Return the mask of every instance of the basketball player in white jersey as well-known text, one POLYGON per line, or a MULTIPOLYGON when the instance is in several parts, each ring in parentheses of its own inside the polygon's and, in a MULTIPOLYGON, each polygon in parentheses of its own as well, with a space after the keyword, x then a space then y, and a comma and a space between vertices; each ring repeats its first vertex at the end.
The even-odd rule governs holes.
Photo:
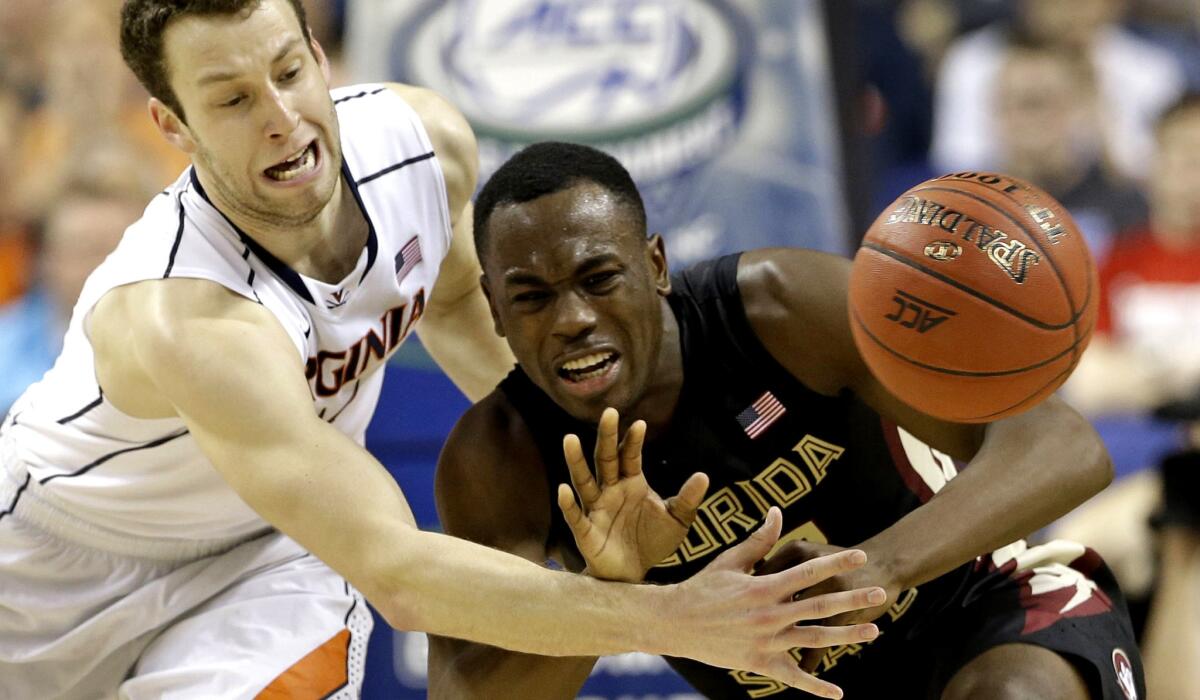
MULTIPOLYGON (((871 606, 875 588, 793 603, 791 593, 862 564, 861 552, 844 553, 768 577, 747 574, 778 538, 780 518, 774 511, 759 534, 687 582, 672 586, 618 585, 549 569, 481 546, 417 529, 402 492, 362 445, 388 356, 418 323, 426 345, 464 392, 477 399, 512 365, 479 294, 467 208, 477 178, 474 138, 460 114, 428 91, 397 85, 365 85, 328 92, 328 63, 307 30, 299 0, 127 0, 122 15, 122 53, 150 93, 149 112, 164 136, 192 158, 193 166, 154 200, 82 290, 59 361, 13 408, 0 431, 0 698, 312 698, 357 696, 371 619, 362 595, 393 625, 545 655, 595 655, 639 649, 760 672, 831 698, 840 693, 797 669, 788 649, 856 642, 874 637, 874 626, 800 627, 795 622, 871 606)), ((684 520, 699 506, 684 498, 674 503, 684 520)))

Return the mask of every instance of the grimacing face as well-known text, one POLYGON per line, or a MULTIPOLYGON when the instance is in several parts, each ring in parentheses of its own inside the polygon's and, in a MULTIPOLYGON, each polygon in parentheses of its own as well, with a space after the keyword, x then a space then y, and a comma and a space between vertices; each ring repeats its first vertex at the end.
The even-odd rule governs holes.
POLYGON ((648 238, 628 205, 598 184, 584 182, 525 203, 498 205, 489 218, 483 277, 498 333, 506 338, 518 362, 535 384, 576 419, 596 422, 605 407, 612 406, 624 412, 637 403, 653 380, 663 336, 662 297, 670 290, 661 238, 648 238))
POLYGON ((333 197, 340 176, 341 156, 338 126, 328 86, 328 66, 318 44, 304 38, 297 18, 286 0, 264 0, 247 15, 187 16, 169 24, 164 36, 164 52, 172 86, 187 117, 187 125, 155 99, 150 103, 153 116, 168 139, 191 156, 202 179, 218 206, 237 221, 277 228, 310 223, 333 197))

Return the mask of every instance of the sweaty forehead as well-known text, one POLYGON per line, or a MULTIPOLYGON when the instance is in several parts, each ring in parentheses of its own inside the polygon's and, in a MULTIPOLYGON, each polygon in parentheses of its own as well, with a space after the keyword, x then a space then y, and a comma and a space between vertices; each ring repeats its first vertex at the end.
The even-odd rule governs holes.
POLYGON ((581 183, 570 188, 521 203, 509 203, 497 206, 488 220, 488 248, 489 268, 493 264, 503 269, 544 266, 553 263, 560 265, 598 255, 616 254, 629 249, 629 242, 645 239, 629 204, 606 189, 593 183, 581 183))
POLYGON ((302 33, 297 19, 285 0, 266 0, 256 5, 250 5, 246 10, 232 14, 192 15, 175 20, 167 27, 164 38, 164 53, 176 87, 197 88, 221 78, 266 67, 289 47, 302 44, 302 33))

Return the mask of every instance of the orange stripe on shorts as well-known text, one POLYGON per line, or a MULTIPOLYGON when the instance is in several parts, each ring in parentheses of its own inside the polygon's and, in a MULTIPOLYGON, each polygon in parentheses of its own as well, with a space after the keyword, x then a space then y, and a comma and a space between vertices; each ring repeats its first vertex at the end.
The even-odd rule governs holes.
POLYGON ((347 656, 350 630, 343 629, 320 646, 305 656, 278 676, 256 696, 256 700, 299 700, 323 698, 347 683, 347 656))

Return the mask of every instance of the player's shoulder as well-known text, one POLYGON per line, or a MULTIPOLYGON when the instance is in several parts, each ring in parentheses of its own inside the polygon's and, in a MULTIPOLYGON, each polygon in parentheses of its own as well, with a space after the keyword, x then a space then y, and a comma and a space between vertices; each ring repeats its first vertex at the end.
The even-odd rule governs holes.
POLYGON ((112 289, 99 300, 90 319, 92 328, 118 328, 136 335, 143 340, 145 347, 195 348, 194 344, 186 341, 188 336, 195 332, 196 324, 222 321, 257 324, 267 321, 268 315, 261 306, 233 292, 217 282, 196 278, 171 278, 144 280, 112 289))
POLYGON ((399 83, 385 83, 385 88, 391 93, 401 98, 418 116, 436 154, 445 178, 451 201, 452 209, 456 210, 467 201, 474 191, 478 176, 478 146, 473 130, 465 117, 453 104, 438 93, 427 88, 399 83))
POLYGON ((544 466, 533 434, 524 417, 501 388, 496 388, 481 400, 468 408, 458 420, 448 436, 439 459, 435 488, 440 490, 446 487, 458 488, 452 484, 464 478, 489 481, 507 481, 514 476, 514 471, 533 473, 544 473, 544 466))
POLYGON ((474 160, 477 145, 474 134, 467 120, 460 110, 439 93, 428 88, 398 83, 386 83, 385 87, 392 93, 398 96, 411 107, 420 119, 431 141, 441 157, 466 158, 474 160))
POLYGON ((858 364, 849 327, 847 300, 850 260, 838 255, 807 249, 773 248, 748 251, 741 256, 737 272, 738 284, 747 321, 764 346, 797 378, 811 388, 824 393, 836 393, 846 385, 858 364))
POLYGON ((737 272, 737 283, 748 313, 775 314, 809 310, 814 305, 822 306, 830 302, 844 301, 848 283, 851 261, 845 257, 811 249, 789 248, 770 248, 747 251, 740 256, 737 272))
POLYGON ((203 393, 211 384, 212 372, 225 364, 251 359, 286 362, 290 357, 287 344, 275 341, 271 317, 263 308, 213 281, 195 278, 172 278, 139 281, 112 289, 99 299, 86 321, 88 337, 94 352, 95 373, 110 400, 124 412, 147 417, 175 416, 175 410, 161 394, 161 378, 172 377, 172 383, 203 393))
MULTIPOLYGON (((541 455, 525 420, 499 388, 466 411, 456 424, 442 450, 435 477, 435 500, 439 516, 447 533, 510 551, 537 549, 545 541, 550 529, 549 481, 541 455)), ((531 553, 540 556, 540 550, 531 553)))

